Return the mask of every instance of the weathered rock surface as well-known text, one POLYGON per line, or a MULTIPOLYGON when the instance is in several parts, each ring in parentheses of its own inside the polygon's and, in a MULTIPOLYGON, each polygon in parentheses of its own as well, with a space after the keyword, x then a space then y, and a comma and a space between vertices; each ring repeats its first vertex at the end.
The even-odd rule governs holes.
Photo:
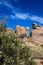
POLYGON ((23 26, 16 26, 16 32, 18 35, 25 34, 26 34, 27 37, 28 35, 29 27, 24 28, 23 26))
POLYGON ((32 31, 32 38, 35 42, 36 41, 43 43, 43 27, 37 27, 37 29, 33 30, 32 31))

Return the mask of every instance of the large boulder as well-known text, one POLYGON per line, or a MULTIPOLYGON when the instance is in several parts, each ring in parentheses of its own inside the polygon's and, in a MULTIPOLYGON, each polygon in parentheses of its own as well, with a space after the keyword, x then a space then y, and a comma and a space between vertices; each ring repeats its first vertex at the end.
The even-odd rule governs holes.
POLYGON ((37 27, 37 29, 33 30, 32 31, 32 38, 35 42, 36 41, 43 43, 43 27, 37 27))
POLYGON ((21 35, 26 34, 27 37, 28 35, 29 27, 24 28, 23 26, 16 26, 16 33, 19 35, 23 34, 21 35))

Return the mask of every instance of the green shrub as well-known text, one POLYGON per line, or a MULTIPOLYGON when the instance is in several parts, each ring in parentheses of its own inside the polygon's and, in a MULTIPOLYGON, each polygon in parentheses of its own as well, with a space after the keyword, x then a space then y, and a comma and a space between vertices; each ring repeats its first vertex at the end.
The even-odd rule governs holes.
POLYGON ((3 34, 5 35, 0 36, 0 51, 2 54, 3 55, 0 54, 0 65, 35 65, 35 61, 34 63, 32 56, 31 55, 30 47, 29 49, 25 44, 26 43, 22 43, 20 39, 20 37, 19 39, 16 35, 12 34, 7 35, 3 34), (1 61, 2 61, 2 62, 1 63, 1 61))

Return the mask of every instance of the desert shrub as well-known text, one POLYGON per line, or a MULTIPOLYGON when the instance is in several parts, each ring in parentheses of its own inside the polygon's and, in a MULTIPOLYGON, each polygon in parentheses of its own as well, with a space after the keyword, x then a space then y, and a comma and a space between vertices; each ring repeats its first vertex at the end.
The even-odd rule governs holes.
POLYGON ((3 34, 5 35, 2 34, 0 37, 0 65, 35 65, 37 63, 34 62, 32 57, 31 54, 30 48, 29 48, 24 44, 26 43, 22 43, 20 39, 20 37, 19 39, 16 35, 12 34, 7 35, 3 34))

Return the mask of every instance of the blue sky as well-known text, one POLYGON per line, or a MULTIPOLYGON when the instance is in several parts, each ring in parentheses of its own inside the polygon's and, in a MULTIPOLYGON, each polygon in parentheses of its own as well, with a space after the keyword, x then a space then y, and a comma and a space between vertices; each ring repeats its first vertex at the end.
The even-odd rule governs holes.
POLYGON ((42 25, 43 27, 43 0, 0 0, 0 21, 2 18, 3 20, 5 16, 7 20, 7 27, 12 28, 14 31, 17 25, 18 25, 26 27, 29 26, 30 28, 31 29, 32 29, 32 25, 33 23, 37 23, 38 25, 42 25))

